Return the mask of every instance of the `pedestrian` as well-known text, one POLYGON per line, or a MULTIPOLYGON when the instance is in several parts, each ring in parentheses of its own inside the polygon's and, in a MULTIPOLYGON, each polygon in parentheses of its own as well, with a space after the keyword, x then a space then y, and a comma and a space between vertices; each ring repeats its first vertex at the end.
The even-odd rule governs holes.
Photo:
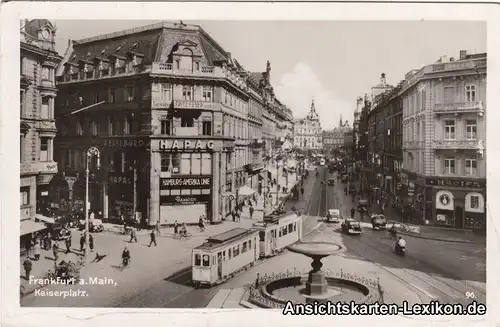
MULTIPOLYGON (((130 232, 130 238, 129 243, 130 243, 134 240, 137 244, 137 239, 136 232, 135 228, 131 227, 130 232)), ((153 232, 152 232, 153 234, 155 233, 153 232)))
POLYGON ((304 189, 302 186, 300 190, 302 195, 304 195, 304 189))
POLYGON ((84 251, 85 241, 86 243, 85 235, 84 233, 81 233, 80 242, 80 252, 83 252, 84 251))
POLYGON ((199 219, 199 225, 198 223, 201 232, 203 232, 205 229, 204 225, 204 221, 203 216, 200 216, 199 219))
POLYGON ((178 224, 177 220, 175 220, 174 225, 174 234, 178 234, 178 224))
POLYGON ((256 277, 255 284, 255 288, 257 289, 259 286, 260 279, 260 275, 258 272, 256 277))
POLYGON ((160 224, 159 219, 156 223, 156 232, 157 236, 160 236, 160 224))
POLYGON ((52 248, 54 257, 54 261, 57 261, 58 259, 58 257, 59 245, 57 241, 55 241, 52 248))
POLYGON ((34 258, 37 262, 39 260, 40 256, 41 249, 40 242, 37 240, 34 246, 34 258))
POLYGON ((29 257, 26 257, 25 262, 24 260, 23 265, 25 272, 25 279, 28 280, 30 279, 30 273, 32 269, 32 262, 29 257))
POLYGON ((31 253, 31 251, 33 244, 33 242, 31 237, 30 235, 26 242, 26 253, 28 257, 31 253))
POLYGON ((236 220, 236 211, 234 208, 231 212, 232 218, 234 223, 236 220))
POLYGON ((356 211, 354 207, 352 207, 350 211, 351 217, 352 218, 356 217, 355 216, 355 211, 356 211))
POLYGON ((70 253, 71 251, 72 240, 71 237, 68 237, 65 241, 66 250, 66 254, 70 253))
POLYGON ((149 243, 148 247, 151 247, 151 245, 153 242, 155 246, 157 246, 156 239, 156 235, 154 231, 151 231, 150 236, 150 245, 149 243))
POLYGON ((94 248, 94 240, 92 234, 89 234, 89 242, 90 252, 93 252, 94 248))
POLYGON ((254 219, 253 218, 254 209, 251 205, 249 209, 250 219, 254 219))

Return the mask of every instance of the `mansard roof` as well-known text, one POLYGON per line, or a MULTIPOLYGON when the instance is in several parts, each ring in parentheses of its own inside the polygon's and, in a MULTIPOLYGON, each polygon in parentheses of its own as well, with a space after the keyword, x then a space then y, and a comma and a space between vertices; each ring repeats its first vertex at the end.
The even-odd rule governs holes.
MULTIPOLYGON (((198 25, 191 25, 164 22, 160 23, 131 29, 94 37, 76 41, 74 41, 72 55, 68 58, 72 62, 77 62, 81 60, 91 60, 96 57, 107 58, 114 56, 119 56, 124 57, 131 54, 138 54, 144 56, 143 63, 147 65, 153 62, 167 62, 170 58, 172 53, 184 46, 189 47, 193 52, 193 56, 200 56, 206 65, 213 66, 218 62, 227 61, 229 58, 228 53, 219 45, 204 31, 198 25)), ((238 69, 243 67, 233 59, 233 62, 238 69)))
POLYGON ((33 37, 38 39, 38 31, 42 28, 46 26, 52 29, 54 29, 54 27, 51 22, 47 19, 35 19, 28 21, 25 23, 24 30, 27 34, 33 37))

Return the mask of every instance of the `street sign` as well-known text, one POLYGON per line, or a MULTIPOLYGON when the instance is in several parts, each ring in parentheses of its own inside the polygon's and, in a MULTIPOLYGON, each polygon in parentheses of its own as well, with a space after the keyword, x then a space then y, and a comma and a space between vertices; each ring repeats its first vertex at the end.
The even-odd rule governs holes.
POLYGON ((229 200, 232 201, 234 200, 234 196, 233 195, 229 195, 229 200))

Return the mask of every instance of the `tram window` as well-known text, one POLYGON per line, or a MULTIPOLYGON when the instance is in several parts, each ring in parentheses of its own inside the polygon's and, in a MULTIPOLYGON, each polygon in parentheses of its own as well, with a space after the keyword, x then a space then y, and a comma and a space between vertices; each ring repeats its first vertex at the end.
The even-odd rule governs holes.
POLYGON ((291 222, 288 226, 288 233, 292 233, 293 231, 293 225, 291 222))
POLYGON ((276 238, 276 230, 272 230, 271 232, 273 237, 276 238))
POLYGON ((200 266, 201 264, 201 255, 199 254, 195 254, 194 261, 194 265, 196 266, 200 266))
POLYGON ((250 240, 249 239, 248 244, 249 249, 253 248, 252 247, 252 241, 250 240))
POLYGON ((203 265, 204 267, 208 267, 210 263, 210 256, 208 255, 204 255, 203 258, 203 265))
POLYGON ((226 261, 226 252, 225 249, 222 253, 223 261, 226 261))
POLYGON ((293 225, 293 230, 295 233, 296 229, 296 221, 293 225))
POLYGON ((228 259, 229 261, 232 257, 232 253, 231 249, 228 249, 228 259))
POLYGON ((265 231, 259 231, 259 239, 261 242, 265 241, 265 231))
POLYGON ((287 225, 283 226, 283 236, 287 235, 287 226, 285 226, 287 225))
POLYGON ((242 252, 243 253, 247 251, 247 242, 243 242, 242 249, 241 253, 242 252))
POLYGON ((237 246, 233 248, 233 257, 235 257, 239 255, 239 246, 237 246))
POLYGON ((282 235, 282 231, 283 230, 279 229, 279 237, 283 236, 282 235))

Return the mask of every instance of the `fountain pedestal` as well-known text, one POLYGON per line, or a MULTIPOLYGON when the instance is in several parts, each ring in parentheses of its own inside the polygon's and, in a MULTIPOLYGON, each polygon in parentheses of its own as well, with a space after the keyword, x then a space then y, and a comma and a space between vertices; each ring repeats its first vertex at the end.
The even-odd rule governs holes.
POLYGON ((323 258, 336 253, 342 252, 343 248, 337 244, 322 242, 311 242, 307 243, 301 243, 287 247, 290 251, 303 254, 313 259, 311 265, 312 269, 309 273, 305 289, 301 290, 302 295, 306 298, 306 302, 325 302, 333 296, 335 296, 337 292, 331 292, 328 287, 326 277, 321 269, 323 265, 321 261, 323 258))

